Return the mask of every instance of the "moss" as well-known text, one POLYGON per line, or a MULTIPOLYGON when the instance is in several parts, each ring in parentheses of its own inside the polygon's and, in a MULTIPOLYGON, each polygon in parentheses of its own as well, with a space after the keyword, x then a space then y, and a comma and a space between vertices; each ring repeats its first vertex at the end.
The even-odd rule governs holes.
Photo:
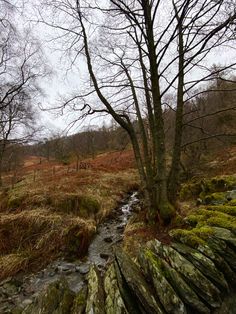
POLYGON ((234 219, 235 220, 219 217, 215 216, 217 217, 212 217, 207 220, 207 224, 218 227, 225 228, 230 230, 234 233, 236 234, 236 220, 234 219))
POLYGON ((207 207, 207 210, 212 211, 216 211, 228 214, 232 216, 236 216, 236 208, 235 206, 223 205, 217 205, 213 206, 207 207))
POLYGON ((193 227, 197 225, 199 221, 203 221, 205 219, 204 215, 198 215, 200 214, 196 215, 198 214, 194 215, 193 214, 188 216, 185 219, 185 220, 189 225, 193 226, 193 227))
POLYGON ((232 190, 235 186, 236 188, 236 176, 220 176, 209 179, 200 180, 196 182, 189 182, 182 185, 179 195, 180 200, 186 200, 199 197, 204 200, 206 196, 208 201, 210 196, 210 194, 218 192, 224 192, 230 190, 232 190))
POLYGON ((170 236, 174 238, 174 239, 183 243, 190 246, 191 247, 196 248, 200 245, 204 245, 205 243, 206 242, 202 239, 196 234, 195 234, 190 230, 179 229, 175 229, 170 232, 170 236))
POLYGON ((204 227, 195 228, 191 230, 192 233, 200 238, 204 240, 207 240, 214 232, 212 228, 208 226, 202 226, 204 227))
POLYGON ((86 306, 87 293, 87 289, 84 289, 84 288, 80 290, 79 293, 76 294, 73 305, 72 312, 73 314, 82 313, 86 306))
POLYGON ((234 199, 228 202, 230 203, 227 203, 231 206, 236 206, 236 199, 234 199))
POLYGON ((203 199, 203 203, 207 205, 210 204, 216 205, 219 204, 224 204, 226 201, 227 203, 226 194, 225 192, 214 192, 216 193, 208 194, 203 198, 201 199, 203 199))
POLYGON ((179 195, 180 200, 187 200, 196 197, 201 193, 202 189, 201 182, 196 182, 198 183, 187 183, 182 185, 179 195))

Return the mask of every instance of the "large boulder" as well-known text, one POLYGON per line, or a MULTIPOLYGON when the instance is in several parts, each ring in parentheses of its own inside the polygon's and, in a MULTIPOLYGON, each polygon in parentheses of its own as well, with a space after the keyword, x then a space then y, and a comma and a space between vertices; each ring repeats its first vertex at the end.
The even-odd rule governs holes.
POLYGON ((88 291, 86 308, 85 313, 88 314, 105 314, 104 298, 103 283, 99 272, 96 266, 94 264, 93 267, 92 265, 88 274, 88 291))
POLYGON ((173 243, 172 247, 193 264, 201 273, 207 277, 215 284, 224 292, 228 292, 229 288, 227 282, 224 277, 224 276, 216 267, 212 260, 207 257, 199 251, 189 247, 180 243, 173 243))
POLYGON ((154 240, 151 245, 155 253, 168 262, 170 266, 180 273, 185 279, 185 280, 202 299, 213 308, 217 308, 221 305, 220 291, 191 263, 184 257, 174 249, 159 242, 160 241, 154 240))
MULTIPOLYGON (((117 264, 124 279, 131 293, 135 299, 137 303, 137 307, 141 313, 147 313, 154 314, 152 313, 160 314, 164 313, 160 306, 157 302, 149 286, 141 272, 140 268, 137 266, 127 254, 119 250, 115 255, 117 264)), ((135 312, 138 313, 138 311, 135 312)))
POLYGON ((117 277, 114 264, 111 264, 107 270, 104 277, 104 281, 105 299, 105 310, 106 314, 115 314, 113 313, 120 314, 124 314, 128 313, 128 312, 125 305, 119 290, 117 277))
POLYGON ((152 251, 148 249, 144 249, 139 255, 139 261, 145 273, 146 277, 150 279, 154 287, 159 300, 162 304, 167 313, 174 314, 183 314, 187 313, 186 308, 184 304, 166 278, 163 269, 161 261, 152 251))
POLYGON ((69 288, 67 282, 63 279, 55 282, 49 285, 46 290, 39 295, 32 304, 28 305, 22 312, 22 314, 33 314, 31 313, 38 314, 66 314, 70 313, 73 303, 75 295, 69 288))

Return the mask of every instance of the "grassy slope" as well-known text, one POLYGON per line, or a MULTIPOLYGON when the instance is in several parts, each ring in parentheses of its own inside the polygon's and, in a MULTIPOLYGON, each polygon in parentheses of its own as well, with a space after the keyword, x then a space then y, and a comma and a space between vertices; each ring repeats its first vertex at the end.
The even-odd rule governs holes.
POLYGON ((115 152, 101 155, 94 159, 85 161, 89 164, 89 169, 76 171, 74 164, 63 166, 54 162, 49 163, 44 160, 40 165, 39 158, 33 157, 26 160, 20 181, 12 188, 4 189, 1 194, 0 233, 0 280, 19 271, 36 270, 43 266, 60 255, 73 255, 78 257, 85 254, 89 243, 96 229, 97 224, 109 214, 126 192, 137 187, 138 183, 137 173, 134 167, 134 158, 130 150, 122 153, 115 152))

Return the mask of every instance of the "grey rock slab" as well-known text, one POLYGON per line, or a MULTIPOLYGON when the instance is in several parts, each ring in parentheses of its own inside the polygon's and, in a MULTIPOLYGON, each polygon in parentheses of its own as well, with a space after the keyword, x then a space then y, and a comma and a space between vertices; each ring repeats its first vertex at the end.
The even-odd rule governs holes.
POLYGON ((157 302, 155 298, 139 268, 132 260, 128 255, 120 250, 117 250, 115 254, 117 263, 119 267, 120 271, 123 276, 125 281, 132 293, 136 298, 137 302, 140 306, 140 309, 145 309, 145 313, 149 313, 151 314, 155 313, 160 314, 164 313, 160 306, 157 302))
POLYGON ((183 256, 175 250, 169 246, 163 244, 157 240, 154 240, 152 246, 155 253, 168 262, 170 266, 180 273, 191 286, 200 297, 204 300, 213 308, 217 308, 221 305, 220 291, 191 263, 183 256))
POLYGON ((166 278, 161 265, 161 261, 150 249, 145 249, 140 252, 139 257, 139 262, 143 269, 145 274, 146 278, 151 278, 154 287, 159 300, 162 304, 167 313, 172 314, 186 314, 187 312, 186 307, 166 278))
POLYGON ((96 266, 94 265, 90 267, 90 270, 88 274, 88 291, 86 307, 85 313, 88 314, 105 314, 104 305, 104 293, 102 281, 98 270, 96 266))
POLYGON ((117 314, 124 314, 128 313, 127 309, 120 293, 119 287, 114 264, 111 264, 107 270, 104 276, 104 280, 105 298, 105 310, 106 314, 112 314, 116 313, 117 314))
POLYGON ((225 280, 224 276, 217 268, 213 262, 213 261, 208 258, 200 252, 185 245, 179 243, 175 243, 171 246, 188 260, 196 267, 198 268, 201 273, 207 277, 217 285, 217 287, 221 288, 223 292, 227 292, 229 291, 229 287, 226 280, 225 280))

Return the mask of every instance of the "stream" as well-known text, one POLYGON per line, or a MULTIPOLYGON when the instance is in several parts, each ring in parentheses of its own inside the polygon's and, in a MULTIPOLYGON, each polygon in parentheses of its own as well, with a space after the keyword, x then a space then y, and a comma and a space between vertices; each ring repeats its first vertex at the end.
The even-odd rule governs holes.
POLYGON ((123 200, 120 206, 113 210, 111 217, 106 220, 99 226, 96 234, 89 247, 87 257, 82 260, 76 260, 72 262, 69 262, 64 259, 58 259, 39 272, 23 277, 23 281, 16 278, 10 278, 5 280, 0 283, 0 313, 10 313, 11 309, 20 305, 24 307, 31 303, 33 299, 37 297, 41 290, 53 282, 59 279, 63 276, 68 283, 71 290, 77 292, 84 286, 86 279, 86 275, 88 272, 91 264, 96 264, 101 273, 105 271, 107 263, 113 258, 113 249, 122 243, 124 229, 128 221, 132 214, 134 207, 138 205, 139 201, 137 192, 133 192, 130 196, 123 200))

